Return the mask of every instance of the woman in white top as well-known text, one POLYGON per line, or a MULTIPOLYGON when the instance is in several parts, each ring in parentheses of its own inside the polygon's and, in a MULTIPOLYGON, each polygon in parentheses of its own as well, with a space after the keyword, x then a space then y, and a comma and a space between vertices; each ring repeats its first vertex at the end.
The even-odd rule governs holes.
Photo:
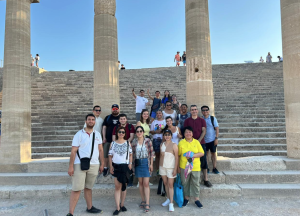
POLYGON ((115 201, 117 208, 113 214, 114 215, 118 215, 122 211, 127 211, 124 205, 125 200, 126 196, 126 185, 128 182, 128 174, 132 167, 132 149, 130 143, 124 139, 125 135, 125 127, 119 127, 116 132, 116 141, 112 141, 110 148, 109 153, 110 173, 114 176, 115 190, 114 197, 115 195, 115 201), (120 196, 121 198, 121 205, 120 202, 120 196))
POLYGON ((177 113, 176 111, 172 109, 172 102, 168 101, 167 103, 166 101, 166 107, 162 113, 163 113, 164 119, 165 119, 169 116, 171 116, 173 121, 173 125, 177 125, 178 123, 178 121, 176 121, 177 117, 177 113))
POLYGON ((180 140, 183 136, 182 137, 181 131, 178 127, 173 125, 172 122, 173 122, 172 117, 168 116, 166 119, 166 122, 167 126, 166 124, 165 130, 170 130, 172 133, 172 138, 171 136, 172 142, 173 142, 177 144, 178 145, 180 140))
POLYGON ((176 143, 172 142, 171 138, 172 134, 173 133, 169 130, 164 130, 163 134, 165 142, 161 145, 161 149, 160 164, 159 172, 163 180, 166 190, 167 195, 167 199, 163 204, 162 202, 162 206, 168 206, 169 204, 169 211, 173 212, 174 210, 173 201, 174 189, 173 184, 174 186, 174 177, 175 179, 177 175, 178 159, 178 148, 176 143))

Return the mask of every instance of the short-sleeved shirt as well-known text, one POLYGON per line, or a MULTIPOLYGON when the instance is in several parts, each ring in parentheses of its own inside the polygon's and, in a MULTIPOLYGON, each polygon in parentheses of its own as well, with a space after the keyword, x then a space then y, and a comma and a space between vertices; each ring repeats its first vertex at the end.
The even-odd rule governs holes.
MULTIPOLYGON (((130 138, 130 134, 133 133, 135 133, 135 130, 133 125, 130 125, 130 131, 129 128, 129 124, 127 123, 125 127, 125 135, 124 139, 127 140, 130 138)), ((116 135, 116 133, 117 127, 120 127, 120 125, 116 126, 114 127, 112 135, 116 135)))
MULTIPOLYGON (((151 131, 156 131, 160 129, 164 129, 166 125, 166 121, 164 120, 160 121, 158 120, 154 120, 151 125, 151 131)), ((163 134, 153 134, 153 139, 161 138, 161 139, 163 138, 163 134)))
MULTIPOLYGON (((103 119, 99 116, 100 117, 96 117, 95 120, 94 130, 98 131, 101 135, 102 133, 102 131, 103 119)), ((86 122, 84 125, 84 129, 86 126, 86 122)))
POLYGON ((219 127, 218 122, 215 116, 214 119, 214 126, 213 126, 211 121, 211 117, 209 114, 208 118, 205 118, 203 115, 203 118, 206 122, 206 134, 204 138, 206 143, 208 143, 214 141, 216 136, 216 131, 215 133, 214 127, 219 127))
POLYGON ((191 117, 191 113, 187 112, 185 115, 179 114, 177 120, 179 121, 179 125, 182 130, 184 127, 184 123, 186 119, 191 117))
POLYGON ((119 116, 113 116, 112 114, 107 116, 106 116, 103 123, 103 126, 106 126, 106 132, 105 137, 107 141, 108 142, 112 142, 112 136, 113 130, 116 125, 120 124, 119 120, 119 116))
MULTIPOLYGON (((204 153, 204 151, 201 145, 198 140, 194 139, 190 142, 186 141, 186 139, 182 139, 179 143, 178 148, 178 154, 180 157, 180 163, 179 161, 180 168, 185 169, 187 161, 187 159, 183 154, 189 151, 193 152, 194 154, 199 153, 204 153)), ((200 158, 194 158, 192 171, 201 171, 201 166, 200 158)))
POLYGON ((182 56, 182 60, 185 61, 186 61, 186 54, 183 54, 182 56))
MULTIPOLYGON (((184 122, 184 127, 191 126, 193 129, 193 138, 198 140, 200 138, 202 131, 202 127, 205 127, 206 129, 206 124, 205 120, 199 117, 198 117, 195 119, 194 120, 191 116, 190 118, 187 118, 184 122)), ((201 144, 205 144, 205 142, 204 137, 201 141, 201 144)))
POLYGON ((137 96, 136 99, 136 113, 141 113, 143 109, 146 109, 146 103, 148 103, 148 99, 144 98, 146 97, 137 96))
POLYGON ((169 115, 172 119, 173 123, 176 123, 177 117, 177 112, 175 110, 171 110, 174 111, 170 114, 169 114, 164 111, 162 111, 164 119, 166 119, 169 115))
POLYGON ((116 164, 129 164, 130 153, 131 155, 132 153, 132 148, 128 142, 126 140, 124 143, 120 144, 115 141, 113 141, 109 150, 109 155, 112 156, 112 162, 116 164), (127 153, 127 149, 128 151, 128 156, 127 153), (126 159, 127 156, 127 161, 126 159))
POLYGON ((171 99, 167 97, 165 97, 162 99, 162 103, 165 104, 167 103, 165 102, 171 101, 171 99))
MULTIPOLYGON (((83 129, 79 131, 75 134, 75 135, 72 142, 72 146, 76 147, 80 147, 78 149, 80 157, 80 158, 84 158, 86 157, 90 158, 91 154, 92 147, 93 133, 90 134, 88 133, 83 129)), ((101 145, 102 143, 102 138, 99 132, 94 130, 95 134, 94 148, 92 157, 90 163, 91 164, 99 164, 99 154, 98 145, 101 145)), ((76 153, 74 164, 80 164, 80 159, 79 159, 77 154, 76 153)))

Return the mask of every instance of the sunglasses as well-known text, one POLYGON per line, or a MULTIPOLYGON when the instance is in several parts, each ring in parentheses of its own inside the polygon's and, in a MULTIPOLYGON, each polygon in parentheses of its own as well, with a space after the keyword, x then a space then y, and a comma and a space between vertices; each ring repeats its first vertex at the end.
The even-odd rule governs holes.
POLYGON ((191 109, 191 111, 197 111, 197 109, 191 109))
POLYGON ((167 134, 169 133, 165 134, 163 135, 165 136, 171 136, 171 134, 167 134))
POLYGON ((96 112, 101 112, 101 108, 100 110, 93 110, 96 112))
POLYGON ((120 110, 119 109, 115 107, 116 108, 112 108, 113 112, 114 111, 120 110))
POLYGON ((168 106, 173 106, 171 104, 167 104, 169 105, 165 105, 168 106))
POLYGON ((140 130, 137 130, 136 133, 142 133, 144 131, 140 130))
POLYGON ((125 131, 118 131, 119 134, 125 134, 125 131))
POLYGON ((207 109, 201 111, 205 112, 203 111, 210 111, 207 109))

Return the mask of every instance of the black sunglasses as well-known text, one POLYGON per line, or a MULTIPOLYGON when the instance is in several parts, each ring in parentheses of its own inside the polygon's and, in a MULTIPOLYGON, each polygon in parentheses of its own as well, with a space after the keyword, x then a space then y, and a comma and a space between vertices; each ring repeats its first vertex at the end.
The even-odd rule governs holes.
POLYGON ((95 110, 93 111, 100 112, 101 110, 101 109, 99 110, 95 110))
POLYGON ((118 131, 119 134, 122 134, 120 133, 125 134, 125 131, 118 131))
POLYGON ((201 111, 210 111, 207 109, 203 110, 201 111))
POLYGON ((171 104, 167 104, 169 105, 165 105, 168 106, 173 106, 171 104))
POLYGON ((137 130, 136 133, 142 133, 144 131, 140 130, 137 130))

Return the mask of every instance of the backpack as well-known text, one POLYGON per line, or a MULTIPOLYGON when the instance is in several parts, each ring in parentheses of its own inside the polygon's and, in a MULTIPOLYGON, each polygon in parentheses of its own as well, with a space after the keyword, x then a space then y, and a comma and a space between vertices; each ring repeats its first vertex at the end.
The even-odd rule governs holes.
POLYGON ((216 129, 214 125, 214 116, 210 116, 211 122, 214 128, 215 131, 216 129))
MULTIPOLYGON (((128 123, 128 128, 129 132, 130 132, 132 125, 128 123)), ((116 127, 116 131, 118 129, 119 125, 117 125, 116 127)))

